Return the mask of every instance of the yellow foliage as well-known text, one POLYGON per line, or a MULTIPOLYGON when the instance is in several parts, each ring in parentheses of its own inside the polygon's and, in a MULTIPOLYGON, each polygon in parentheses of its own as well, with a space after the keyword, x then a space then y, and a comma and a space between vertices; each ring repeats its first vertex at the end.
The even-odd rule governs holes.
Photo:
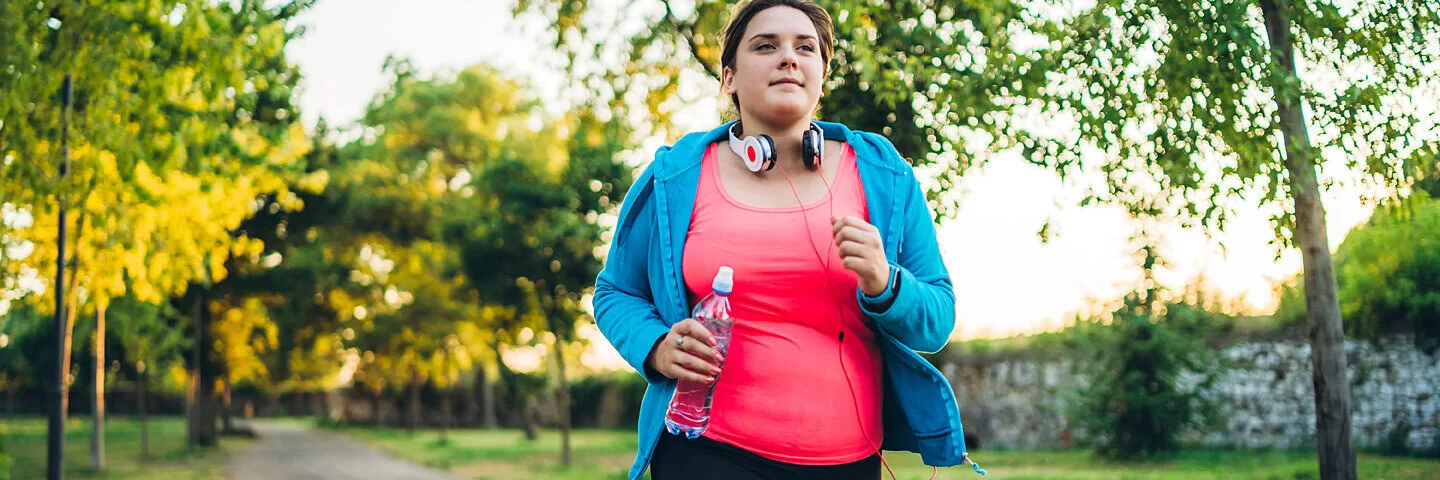
POLYGON ((166 72, 165 81, 165 93, 170 102, 182 108, 193 111, 199 111, 205 109, 205 100, 200 91, 194 88, 196 73, 194 67, 178 67, 166 72))
POLYGON ((258 297, 247 297, 238 305, 230 305, 223 301, 212 301, 209 307, 218 313, 211 327, 214 342, 225 359, 231 382, 265 382, 268 378, 268 369, 259 356, 278 347, 278 327, 269 317, 269 313, 263 299, 258 297))
POLYGON ((298 180, 295 185, 299 189, 306 192, 314 194, 319 194, 323 193, 330 180, 329 170, 316 170, 305 175, 298 180))
POLYGON ((262 156, 270 145, 263 137, 248 129, 231 129, 231 135, 232 139, 245 155, 253 157, 262 156))
POLYGON ((268 158, 270 164, 288 166, 293 165, 300 159, 311 152, 313 145, 301 122, 294 122, 289 127, 281 144, 272 149, 272 153, 268 158))

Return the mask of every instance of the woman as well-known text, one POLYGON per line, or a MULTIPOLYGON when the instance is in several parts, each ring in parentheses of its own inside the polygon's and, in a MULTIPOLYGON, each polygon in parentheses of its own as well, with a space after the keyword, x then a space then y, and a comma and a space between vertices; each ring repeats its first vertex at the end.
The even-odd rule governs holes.
POLYGON ((639 451, 629 476, 638 479, 648 466, 654 479, 879 478, 881 449, 917 451, 928 465, 949 466, 966 462, 959 411, 947 381, 914 351, 934 352, 945 346, 954 324, 954 294, 939 251, 929 211, 914 174, 885 137, 813 120, 832 53, 833 35, 829 13, 808 0, 756 0, 741 6, 726 29, 721 86, 739 113, 739 120, 706 133, 693 133, 659 151, 626 196, 607 262, 597 281, 594 303, 599 328, 626 360, 649 381, 639 417, 639 451), (710 425, 701 438, 690 439, 666 433, 662 425, 677 379, 715 384, 710 425), (722 359, 708 330, 689 316, 693 303, 709 293, 712 277, 721 265, 733 267, 732 315, 736 319, 729 351, 722 359))

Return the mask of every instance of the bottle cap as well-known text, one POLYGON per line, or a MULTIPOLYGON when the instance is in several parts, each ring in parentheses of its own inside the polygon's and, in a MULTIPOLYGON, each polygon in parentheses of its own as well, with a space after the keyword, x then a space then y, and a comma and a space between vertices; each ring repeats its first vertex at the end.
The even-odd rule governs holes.
POLYGON ((733 289, 733 268, 726 266, 720 266, 718 271, 712 283, 712 288, 714 291, 727 296, 733 289))

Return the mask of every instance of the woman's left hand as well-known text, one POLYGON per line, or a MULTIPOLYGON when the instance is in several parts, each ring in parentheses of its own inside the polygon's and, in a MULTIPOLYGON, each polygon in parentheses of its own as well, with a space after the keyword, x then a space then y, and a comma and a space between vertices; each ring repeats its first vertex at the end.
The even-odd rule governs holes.
POLYGON ((877 228, 869 223, 855 216, 846 216, 841 218, 832 218, 832 229, 835 242, 839 249, 839 254, 843 261, 844 267, 856 273, 860 289, 868 296, 877 296, 888 286, 890 267, 885 255, 883 244, 877 228))

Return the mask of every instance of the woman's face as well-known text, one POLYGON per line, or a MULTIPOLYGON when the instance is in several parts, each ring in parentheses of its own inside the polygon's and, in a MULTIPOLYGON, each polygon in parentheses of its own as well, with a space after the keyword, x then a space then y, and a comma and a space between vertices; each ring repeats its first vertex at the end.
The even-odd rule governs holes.
POLYGON ((809 17, 801 11, 790 7, 773 7, 757 13, 749 22, 738 46, 734 68, 725 67, 722 82, 726 95, 738 94, 741 111, 747 116, 771 123, 797 122, 812 112, 818 103, 826 66, 821 51, 816 29, 809 17))

